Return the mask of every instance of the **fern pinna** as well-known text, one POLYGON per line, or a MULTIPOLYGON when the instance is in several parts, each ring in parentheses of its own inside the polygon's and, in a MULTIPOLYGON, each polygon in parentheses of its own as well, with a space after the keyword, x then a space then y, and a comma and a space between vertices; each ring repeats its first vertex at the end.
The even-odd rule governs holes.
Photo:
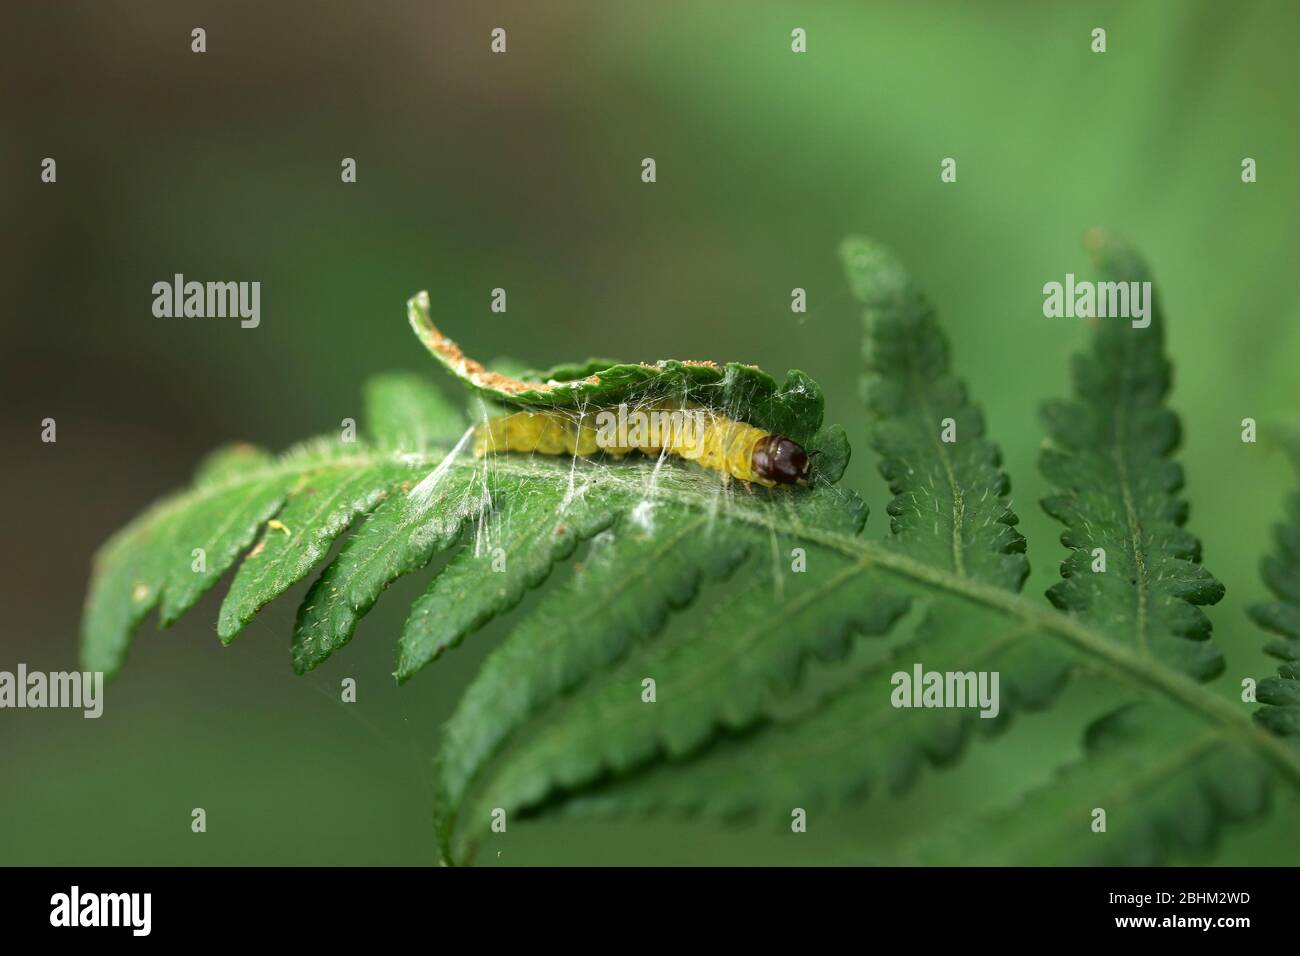
MULTIPOLYGON (((439 736, 434 779, 438 840, 444 862, 466 862, 496 820, 532 814, 743 816, 789 826, 791 814, 905 790, 923 768, 949 765, 1015 715, 1049 707, 1076 671, 1113 684, 1121 705, 1086 729, 1083 756, 1003 810, 976 814, 910 846, 904 858, 950 862, 1156 862, 1210 846, 1224 823, 1261 815, 1271 789, 1300 790, 1295 653, 1300 550, 1285 527, 1266 575, 1281 601, 1255 610, 1257 620, 1281 634, 1282 676, 1260 682, 1260 711, 1202 686, 1225 669, 1205 610, 1223 595, 1185 524, 1176 416, 1164 405, 1171 378, 1158 307, 1148 328, 1103 322, 1074 368, 1074 398, 1047 406, 1042 472, 1056 489, 1043 506, 1064 525, 1061 578, 1044 600, 1021 594, 1029 568, 999 451, 952 363, 932 306, 893 256, 871 240, 848 239, 840 249, 850 287, 864 309, 868 437, 892 496, 884 538, 865 536, 866 505, 838 483, 850 454, 844 429, 824 425, 822 392, 806 374, 792 371, 781 384, 750 365, 668 361, 645 365, 596 361, 510 376, 471 361, 431 323, 427 294, 410 300, 409 321, 423 344, 471 393, 466 415, 419 375, 387 375, 368 384, 363 439, 315 438, 277 457, 245 444, 217 452, 200 466, 193 487, 158 503, 107 543, 96 560, 82 636, 85 667, 112 673, 122 667, 133 632, 152 611, 168 626, 234 568, 216 628, 227 643, 266 605, 324 563, 299 608, 291 644, 294 669, 308 672, 344 646, 388 584, 452 552, 410 609, 398 643, 396 677, 401 683, 538 588, 537 603, 490 653, 439 736), (758 443, 777 435, 803 453, 798 483, 721 481, 718 473, 662 454, 677 447, 630 439, 650 456, 592 454, 583 430, 593 410, 701 409, 730 430, 723 471, 756 478, 758 443), (901 707, 893 691, 899 676, 921 663, 940 672, 998 674, 997 710, 901 707), (556 432, 554 449, 526 427, 534 454, 484 441, 511 414, 556 432), (546 580, 583 548, 559 582, 546 580)), ((1121 279, 1145 278, 1145 265, 1115 239, 1096 232, 1089 243, 1101 269, 1121 279)))

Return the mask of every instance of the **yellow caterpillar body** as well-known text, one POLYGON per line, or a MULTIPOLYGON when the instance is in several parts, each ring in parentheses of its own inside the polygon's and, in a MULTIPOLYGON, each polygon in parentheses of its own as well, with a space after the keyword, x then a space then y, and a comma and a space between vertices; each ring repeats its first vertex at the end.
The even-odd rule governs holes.
POLYGON ((487 420, 475 430, 475 457, 498 452, 516 452, 589 457, 600 451, 620 458, 634 451, 656 455, 665 452, 738 479, 768 487, 784 484, 806 484, 809 467, 807 454, 797 443, 704 407, 663 400, 630 408, 626 405, 598 409, 520 411, 487 420))

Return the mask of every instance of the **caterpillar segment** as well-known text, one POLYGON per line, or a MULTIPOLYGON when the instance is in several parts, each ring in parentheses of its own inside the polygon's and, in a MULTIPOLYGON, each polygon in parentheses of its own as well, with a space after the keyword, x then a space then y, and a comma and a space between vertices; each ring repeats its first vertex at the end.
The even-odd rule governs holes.
POLYGON ((667 453, 723 473, 727 477, 772 488, 781 485, 807 485, 810 466, 808 453, 792 440, 730 418, 705 407, 658 402, 630 409, 625 405, 576 411, 545 410, 516 412, 488 419, 475 430, 474 456, 509 452, 590 457, 600 452, 620 458, 634 451, 649 455, 667 453))

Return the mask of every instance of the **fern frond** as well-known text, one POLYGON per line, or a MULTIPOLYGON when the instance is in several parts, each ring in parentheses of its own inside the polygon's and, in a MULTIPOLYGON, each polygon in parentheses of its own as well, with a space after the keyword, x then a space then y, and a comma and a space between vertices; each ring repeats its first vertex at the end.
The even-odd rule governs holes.
MULTIPOLYGON (((260 452, 221 455, 214 466, 201 470, 193 489, 160 502, 108 542, 96 558, 83 626, 83 662, 88 668, 114 674, 126 657, 131 635, 150 612, 159 607, 162 626, 170 624, 193 605, 230 568, 289 499, 303 493, 312 494, 327 483, 382 464, 371 452, 354 449, 342 450, 320 440, 272 459, 260 452)), ((376 490, 382 492, 390 476, 375 476, 376 490)), ((282 552, 296 550, 281 545, 282 552)))
POLYGON ((1205 677, 1218 666, 1201 606, 1222 591, 1202 568, 1176 493, 1182 476, 1168 460, 1177 424, 1161 404, 1169 379, 1159 344, 1111 342, 1104 327, 1093 359, 1080 364, 1079 419, 1049 412, 1057 446, 1044 465, 1062 491, 1048 507, 1067 522, 1066 580, 1052 592, 1060 612, 1018 595, 1028 569, 998 452, 950 364, 934 313, 892 256, 860 239, 843 249, 855 290, 867 308, 870 435, 892 493, 890 532, 880 544, 862 537, 866 506, 836 485, 849 455, 842 429, 822 426, 821 390, 804 374, 792 371, 781 385, 751 365, 680 362, 628 365, 595 361, 507 378, 464 357, 428 320, 427 299, 412 300, 409 317, 422 342, 481 399, 521 407, 574 408, 672 395, 790 436, 818 455, 812 489, 740 489, 681 462, 505 455, 476 459, 465 452, 467 422, 418 377, 387 377, 367 389, 366 437, 353 443, 320 438, 278 457, 243 445, 222 452, 202 464, 193 488, 159 503, 109 541, 97 559, 82 637, 86 666, 111 672, 121 666, 132 633, 155 607, 169 624, 232 568, 236 570, 217 625, 227 642, 262 608, 308 574, 340 543, 299 607, 293 642, 293 666, 309 671, 352 638, 360 620, 392 581, 452 552, 406 617, 395 676, 404 680, 518 602, 588 541, 588 550, 490 655, 448 722, 434 768, 439 842, 446 859, 463 860, 497 807, 512 813, 562 804, 614 812, 659 808, 721 812, 840 799, 870 785, 899 791, 922 766, 956 760, 973 731, 1002 724, 962 711, 897 710, 883 686, 891 672, 923 659, 927 670, 999 670, 1003 679, 1002 716, 1051 703, 1074 661, 1084 658, 1218 736, 1218 743, 1300 787, 1300 752, 1185 676, 1205 677), (808 660, 842 661, 854 634, 885 635, 915 602, 922 606, 911 641, 863 668, 844 668, 826 694, 801 683, 808 660), (1087 582, 1081 554, 1094 544, 1110 551, 1105 583, 1087 582), (673 617, 707 589, 712 610, 673 617), (656 681, 656 703, 642 700, 644 678, 656 681), (1111 384, 1131 400, 1121 407, 1108 397, 1111 384), (808 572, 785 569, 798 551, 808 572), (1108 359, 1125 371, 1111 382, 1108 359), (855 736, 851 727, 889 728, 855 736))
MULTIPOLYGON (((805 658, 841 658, 851 634, 883 634, 907 610, 908 597, 866 563, 818 547, 807 552, 809 574, 790 574, 779 569, 790 543, 780 542, 750 564, 744 584, 732 590, 699 622, 637 647, 549 710, 499 765, 470 814, 481 831, 497 807, 510 813, 660 760, 672 762, 653 772, 687 804, 714 803, 725 814, 738 802, 807 805, 818 786, 844 795, 863 779, 878 775, 899 786, 921 762, 953 757, 978 719, 967 711, 899 711, 890 704, 889 669, 872 672, 832 707, 766 735, 745 735, 743 743, 725 742, 684 766, 681 762, 724 732, 731 735, 771 721, 771 703, 794 688, 805 658), (827 754, 831 741, 841 745, 801 783, 802 797, 781 791, 770 776, 756 787, 754 773, 776 750, 800 764, 799 753, 827 754), (890 729, 864 741, 833 729, 836 716, 858 726, 890 729), (641 681, 652 677, 662 698, 651 707, 640 698, 641 681), (737 774, 732 787, 719 787, 718 762, 737 774)), ((895 496, 888 507, 892 520, 886 544, 910 558, 988 586, 1018 592, 1028 571, 997 447, 985 438, 982 417, 950 370, 945 339, 929 304, 892 254, 865 239, 850 239, 840 249, 855 294, 864 305, 868 370, 864 393, 873 417, 872 445, 881 453, 881 469, 895 496), (953 419, 955 441, 944 441, 945 418, 953 419)), ((940 600, 932 601, 913 651, 941 669, 967 670, 973 657, 1024 667, 1020 683, 1009 688, 1008 702, 1032 699, 1048 687, 1059 687, 1066 667, 1060 655, 1020 645, 1025 629, 1011 630, 994 615, 951 613, 940 600)), ((477 725, 494 719, 484 712, 457 712, 448 729, 477 725)), ((649 794, 634 776, 623 790, 641 807, 649 794)), ((457 777, 448 806, 453 817, 467 781, 457 777)))
MULTIPOLYGON (((125 656, 131 634, 156 605, 169 625, 238 562, 238 570, 220 613, 217 633, 227 643, 265 606, 310 572, 340 538, 344 544, 313 584, 299 610, 292 648, 295 670, 310 670, 351 639, 358 623, 389 584, 460 542, 467 524, 474 522, 473 542, 457 554, 412 609, 401 639, 397 676, 403 680, 516 602, 578 545, 621 519, 636 534, 673 521, 681 512, 737 541, 763 530, 762 521, 731 530, 738 514, 767 508, 766 492, 740 497, 690 469, 639 460, 603 463, 593 470, 585 462, 507 456, 480 462, 460 452, 467 435, 464 418, 417 376, 384 376, 367 386, 366 441, 317 440, 278 458, 243 445, 202 465, 194 488, 156 506, 109 542, 96 560, 82 646, 87 664, 113 673, 125 656)), ((427 297, 415 297, 408 308, 412 326, 431 350, 482 394, 518 405, 567 406, 590 402, 632 402, 669 395, 712 406, 785 434, 819 452, 813 479, 824 488, 840 477, 849 453, 842 429, 821 427, 821 389, 801 372, 791 372, 781 386, 759 369, 735 363, 663 362, 650 366, 594 362, 542 372, 534 390, 466 359, 428 321, 427 297)))
POLYGON ((960 860, 989 865, 1154 865, 1168 862, 1175 853, 1203 853, 1212 848, 1226 826, 1257 818, 1267 810, 1273 774, 1256 756, 1237 747, 1221 729, 1167 705, 1144 704, 1123 708, 1095 722, 1086 732, 1083 758, 1058 772, 1053 780, 1007 807, 960 826, 925 846, 922 860, 960 860))
POLYGON ((568 492, 554 487, 551 494, 523 496, 506 510, 493 511, 475 535, 475 540, 455 555, 412 606, 401 634, 396 677, 402 682, 496 616, 515 606, 529 589, 541 585, 556 564, 569 557, 580 543, 609 528, 621 513, 628 513, 636 506, 625 489, 621 495, 616 488, 580 486, 566 507, 557 508, 556 494, 568 492))
MULTIPOLYGON (((1153 657, 1204 681, 1222 670, 1222 658, 1209 641, 1211 624, 1198 605, 1217 603, 1224 589, 1200 564, 1200 544, 1184 527, 1186 506, 1175 494, 1182 486, 1182 470, 1167 458, 1178 443, 1178 419, 1162 404, 1169 387, 1169 364, 1162 351, 1163 315, 1153 303, 1150 328, 1138 328, 1121 319, 1101 320, 1091 356, 1076 357, 1076 401, 1048 406, 1045 414, 1055 445, 1043 455, 1043 471, 1066 490, 1043 503, 1047 511, 1068 525, 1061 542, 1074 551, 1062 566, 1063 581, 1048 591, 1054 604, 1104 628, 1117 639, 1132 643, 1143 657, 1153 657), (1107 570, 1093 573, 1093 547, 1106 549, 1107 570)), ((1058 771, 1051 783, 961 828, 947 843, 937 842, 938 859, 957 854, 980 862, 1030 864, 1092 863, 1153 864, 1167 862, 1177 851, 1199 852, 1211 847, 1224 826, 1264 815, 1276 771, 1223 723, 1239 724, 1241 711, 1221 714, 1222 724, 1177 707, 1138 682, 1132 703, 1098 720, 1086 733, 1084 758, 1058 771), (1104 827, 1093 817, 1104 811, 1104 827)), ((1147 281, 1148 270, 1137 254, 1112 237, 1094 231, 1089 244, 1098 264, 1114 281, 1147 281)), ((1269 704, 1288 700, 1284 677, 1260 682, 1258 721, 1275 733, 1286 734, 1287 720, 1274 721, 1269 704)), ((1265 561, 1265 578, 1273 583, 1283 578, 1289 537, 1284 526, 1278 535, 1284 558, 1265 561)), ((1257 620, 1285 626, 1284 603, 1253 608, 1257 620)))
MULTIPOLYGON (((662 758, 676 760, 691 754, 724 731, 742 729, 761 719, 772 696, 787 693, 796 685, 802 663, 811 656, 834 661, 842 657, 851 634, 883 634, 907 609, 906 599, 885 589, 865 590, 861 569, 843 558, 813 575, 789 575, 779 584, 769 556, 758 555, 745 568, 745 579, 692 624, 677 628, 633 648, 624 657, 583 682, 581 692, 557 701, 529 730, 526 740, 508 754, 478 802, 480 809, 505 808, 508 812, 537 804, 557 790, 575 790, 609 773, 622 774, 662 758), (655 703, 647 703, 643 695, 647 677, 655 682, 655 703)), ((817 552, 811 559, 818 564, 832 557, 817 552)))
POLYGON ((841 245, 840 255, 853 295, 863 305, 865 373, 862 395, 873 417, 871 443, 880 456, 880 469, 894 496, 887 509, 892 521, 889 543, 928 565, 1018 592, 1028 573, 1024 539, 1015 529, 1018 520, 1009 503, 1010 481, 1001 468, 1001 450, 986 438, 982 412, 968 400, 966 385, 951 372, 948 341, 938 323, 933 306, 895 257, 880 245, 864 238, 850 238, 841 245))
MULTIPOLYGON (((1043 502, 1044 508, 1067 527, 1060 540, 1072 552, 1062 565, 1063 580, 1047 592, 1054 605, 1121 639, 1131 641, 1141 655, 1152 656, 1202 681, 1218 675, 1224 668, 1222 655, 1210 639, 1211 623, 1199 606, 1216 604, 1224 594, 1223 586, 1200 563, 1200 542, 1183 527, 1189 510, 1178 493, 1183 485, 1182 468, 1170 458, 1180 441, 1179 420, 1164 403, 1171 381, 1170 365, 1163 351, 1164 319, 1158 299, 1150 302, 1150 326, 1141 328, 1121 317, 1099 319, 1091 352, 1074 357, 1075 396, 1071 401, 1046 403, 1042 414, 1051 439, 1040 460, 1043 473, 1059 490, 1043 502), (1105 571, 1093 572, 1093 564, 1104 558, 1105 571)), ((1107 279, 1118 282, 1150 282, 1148 270, 1137 254, 1113 237, 1096 230, 1089 235, 1090 250, 1107 279)))
MULTIPOLYGON (((770 708, 768 696, 778 682, 735 659, 728 668, 709 666, 716 647, 744 642, 743 632, 715 645, 704 639, 724 632, 735 611, 714 618, 707 632, 670 635, 638 650, 550 710, 500 763, 472 812, 485 820, 491 808, 541 809, 559 800, 568 813, 614 815, 660 812, 764 815, 773 820, 787 819, 791 808, 838 802, 877 787, 897 794, 908 786, 921 766, 955 761, 975 728, 997 729, 1003 722, 983 722, 969 710, 899 711, 890 702, 890 676, 920 660, 942 671, 998 671, 1004 683, 1004 714, 1047 706, 1063 686, 1074 655, 1044 641, 1044 634, 962 606, 946 595, 931 603, 912 640, 792 720, 770 708), (636 676, 660 673, 675 656, 683 660, 674 680, 693 675, 725 695, 711 708, 687 696, 678 706, 637 704, 636 676)), ((948 370, 945 340, 924 300, 887 255, 869 244, 851 241, 844 248, 856 292, 867 307, 869 377, 865 393, 876 420, 872 437, 894 495, 889 545, 959 576, 1016 590, 1024 579, 1023 558, 995 448, 984 439, 982 424, 948 370), (977 441, 947 450, 938 439, 940 417, 950 417, 977 441)), ((1113 803, 1120 815, 1117 839, 1086 846, 1100 859, 1161 860, 1176 846, 1203 846, 1227 823, 1262 813, 1274 769, 1241 741, 1240 715, 1215 702, 1180 710, 1191 694, 1171 680, 1167 691, 1139 712, 1151 714, 1149 729, 1126 711, 1098 724, 1088 759, 1031 802, 1039 819, 1052 819, 1057 790, 1076 801, 1078 781, 1110 781, 1108 774, 1144 765, 1143 784, 1130 790, 1083 791, 1113 803), (1216 782, 1225 770, 1236 774, 1232 785, 1216 782), (1173 750, 1178 760, 1159 759, 1173 750)), ((1046 853, 1031 836, 1006 843, 1005 853, 1046 853)), ((763 606, 763 584, 741 589, 740 607, 763 606)), ((1122 626, 1100 640, 1109 649, 1123 648, 1129 636, 1122 626)), ((1107 601, 1134 606, 1137 600, 1118 589, 1107 601)), ((1150 692, 1146 682, 1120 670, 1117 676, 1150 692)), ((1135 555, 1152 555, 1151 542, 1135 545, 1135 555)), ((1165 361, 1157 349, 1147 366, 1165 361)), ((1078 833, 1091 833, 1085 816, 1078 833)))
POLYGON ((958 761, 975 733, 993 734, 1005 727, 1010 714, 1041 709, 1054 700, 1067 679, 1068 663, 1037 631, 1008 625, 1003 619, 976 611, 946 619, 940 627, 928 616, 913 637, 792 716, 772 714, 742 732, 725 735, 691 761, 661 763, 640 777, 617 778, 603 786, 580 792, 564 804, 563 811, 574 816, 632 816, 663 813, 683 816, 706 814, 725 819, 760 818, 774 825, 788 823, 791 809, 798 806, 811 812, 883 792, 897 797, 911 787, 925 766, 946 767, 958 761), (909 673, 918 661, 930 669, 959 672, 990 671, 1000 672, 1000 713, 996 719, 981 719, 976 711, 956 708, 900 710, 891 705, 894 673, 909 673))
POLYGON ((132 633, 156 606, 163 627, 171 624, 232 568, 261 531, 260 541, 244 558, 220 613, 218 633, 227 644, 261 607, 302 579, 355 520, 420 479, 433 459, 425 453, 401 450, 423 447, 428 438, 460 429, 460 417, 428 386, 405 377, 376 380, 369 392, 368 413, 377 444, 320 438, 302 445, 277 458, 245 444, 217 453, 199 467, 194 488, 162 501, 113 538, 96 558, 83 630, 83 658, 87 667, 114 674, 124 660, 132 633))
POLYGON ((581 567, 563 586, 548 591, 535 611, 492 654, 461 699, 444 732, 435 767, 435 791, 441 841, 446 851, 466 790, 503 741, 532 714, 572 688, 598 668, 620 657, 633 642, 647 639, 657 631, 671 608, 684 606, 693 599, 704 575, 721 576, 731 571, 748 550, 749 540, 706 534, 709 516, 668 507, 662 517, 672 523, 656 534, 647 534, 629 519, 597 537, 581 567))
POLYGON ((1265 651, 1281 660, 1277 677, 1264 678, 1258 683, 1257 693, 1261 706, 1255 716, 1269 731, 1300 744, 1300 492, 1294 492, 1288 500, 1286 517, 1273 528, 1276 546, 1275 553, 1265 557, 1261 566, 1261 576, 1278 600, 1254 604, 1249 610, 1250 617, 1261 627, 1278 636, 1265 645, 1265 651))

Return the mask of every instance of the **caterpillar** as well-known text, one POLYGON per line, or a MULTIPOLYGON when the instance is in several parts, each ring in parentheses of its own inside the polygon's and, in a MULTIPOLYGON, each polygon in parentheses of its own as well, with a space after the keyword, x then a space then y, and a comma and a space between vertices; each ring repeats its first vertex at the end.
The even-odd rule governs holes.
POLYGON ((647 455, 670 454, 722 472, 726 476, 770 488, 780 485, 807 485, 811 458, 804 448, 790 439, 730 418, 710 408, 662 400, 629 408, 627 404, 576 411, 545 410, 519 411, 486 420, 475 429, 474 453, 477 458, 493 452, 521 452, 554 455, 576 455, 585 457, 601 452, 620 458, 636 450, 647 455))

